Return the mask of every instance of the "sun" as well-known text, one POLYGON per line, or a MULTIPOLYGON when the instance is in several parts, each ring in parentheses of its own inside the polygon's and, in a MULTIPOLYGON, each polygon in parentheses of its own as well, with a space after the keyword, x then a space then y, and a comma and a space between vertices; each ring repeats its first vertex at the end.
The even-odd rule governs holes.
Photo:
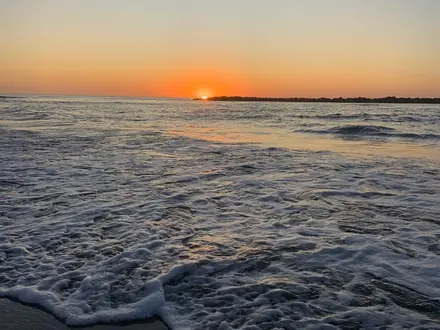
POLYGON ((196 98, 200 99, 205 101, 210 99, 210 98, 213 94, 212 90, 208 88, 204 87, 203 88, 199 88, 195 89, 193 95, 196 95, 196 98))

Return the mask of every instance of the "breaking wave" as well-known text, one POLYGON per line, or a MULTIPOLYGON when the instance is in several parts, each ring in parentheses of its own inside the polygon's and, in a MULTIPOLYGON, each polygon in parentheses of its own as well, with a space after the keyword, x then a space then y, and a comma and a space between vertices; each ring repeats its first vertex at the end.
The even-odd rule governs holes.
POLYGON ((343 125, 320 130, 312 129, 303 130, 299 130, 299 132, 307 133, 320 134, 330 134, 343 136, 358 137, 384 137, 421 140, 436 140, 440 139, 440 135, 431 133, 426 133, 422 134, 420 133, 400 132, 393 128, 384 126, 376 125, 343 125))

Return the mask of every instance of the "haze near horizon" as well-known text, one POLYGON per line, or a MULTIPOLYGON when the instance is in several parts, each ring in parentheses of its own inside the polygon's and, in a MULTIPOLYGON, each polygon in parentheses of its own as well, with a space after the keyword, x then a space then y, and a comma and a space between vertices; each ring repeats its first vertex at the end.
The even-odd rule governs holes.
POLYGON ((440 45, 437 41, 440 22, 437 18, 440 8, 440 2, 433 0, 412 1, 408 0, 379 1, 375 0, 296 1, 280 0, 271 2, 255 0, 231 1, 176 1, 148 2, 135 0, 125 3, 113 0, 77 1, 31 0, 0 0, 0 40, 3 50, 0 59, 0 93, 180 97, 192 97, 222 95, 243 95, 281 97, 347 97, 354 96, 377 97, 390 95, 420 97, 438 97, 440 82, 440 45))

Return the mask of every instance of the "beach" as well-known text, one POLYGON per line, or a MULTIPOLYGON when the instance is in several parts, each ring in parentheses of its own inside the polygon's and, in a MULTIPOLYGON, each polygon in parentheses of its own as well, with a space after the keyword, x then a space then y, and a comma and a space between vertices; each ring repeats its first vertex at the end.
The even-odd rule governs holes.
MULTIPOLYGON (((39 308, 25 305, 16 301, 12 301, 8 299, 0 298, 0 307, 1 313, 0 318, 1 330, 58 330, 79 329, 75 328, 69 327, 53 316, 39 308)), ((95 325, 91 327, 82 327, 83 330, 156 330, 168 330, 167 326, 163 324, 160 320, 155 318, 143 322, 141 321, 131 324, 126 324, 120 325, 116 324, 108 325, 95 325)))

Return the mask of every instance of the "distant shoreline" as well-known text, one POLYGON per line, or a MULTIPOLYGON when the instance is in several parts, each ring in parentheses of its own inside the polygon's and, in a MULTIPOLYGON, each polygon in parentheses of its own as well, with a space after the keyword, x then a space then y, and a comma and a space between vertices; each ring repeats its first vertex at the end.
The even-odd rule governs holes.
POLYGON ((16 96, 8 96, 0 95, 0 100, 16 99, 20 99, 24 97, 16 96))
POLYGON ((304 98, 300 97, 288 98, 259 97, 235 96, 218 96, 214 97, 210 97, 206 99, 199 98, 195 98, 192 100, 201 101, 221 101, 244 102, 297 102, 304 103, 302 102, 315 103, 386 103, 390 104, 394 103, 401 104, 440 104, 440 98, 420 98, 402 97, 398 97, 368 98, 364 97, 346 98, 339 97, 339 98, 304 98))
MULTIPOLYGON (((336 98, 328 98, 324 97, 318 98, 292 97, 293 98, 261 97, 237 96, 216 96, 214 97, 209 97, 206 99, 198 98, 194 98, 191 100, 200 101, 216 101, 239 102, 272 102, 321 103, 359 103, 372 104, 376 103, 387 104, 440 104, 440 97, 430 98, 396 97, 368 98, 364 97, 344 98, 340 97, 336 98)), ((188 99, 186 98, 149 97, 107 96, 91 96, 69 95, 46 95, 50 97, 79 97, 118 98, 141 99, 188 99)), ((24 95, 17 96, 13 95, 0 95, 0 100, 15 99, 22 99, 28 97, 24 95)), ((37 96, 47 96, 45 95, 29 95, 30 97, 37 96)))

